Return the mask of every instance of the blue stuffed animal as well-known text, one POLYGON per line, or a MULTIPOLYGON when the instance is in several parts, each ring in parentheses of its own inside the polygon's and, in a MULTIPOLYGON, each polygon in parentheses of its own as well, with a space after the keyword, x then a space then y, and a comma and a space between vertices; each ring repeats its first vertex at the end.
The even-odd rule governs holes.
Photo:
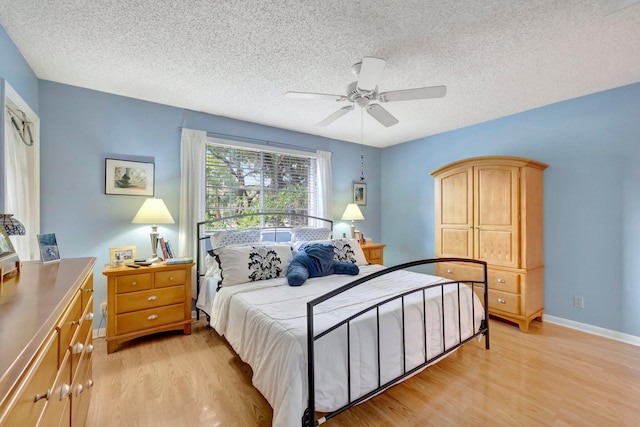
POLYGON ((360 272, 358 266, 349 262, 341 262, 334 259, 334 249, 332 244, 311 243, 302 246, 289 265, 287 271, 286 275, 290 286, 300 286, 310 277, 320 277, 332 274, 341 274, 356 275, 360 272))

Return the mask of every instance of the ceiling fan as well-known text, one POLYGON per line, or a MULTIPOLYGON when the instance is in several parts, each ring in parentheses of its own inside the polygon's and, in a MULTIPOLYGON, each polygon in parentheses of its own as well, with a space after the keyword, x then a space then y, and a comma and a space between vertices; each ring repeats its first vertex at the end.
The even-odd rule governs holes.
POLYGON ((339 95, 288 91, 285 96, 300 99, 317 99, 332 100, 340 102, 349 102, 350 105, 343 107, 316 124, 322 127, 327 126, 353 109, 356 105, 362 108, 375 119, 386 127, 394 126, 399 121, 378 103, 415 100, 445 97, 446 91, 446 86, 435 86, 383 92, 378 92, 378 82, 386 64, 384 59, 373 57, 365 57, 361 62, 354 64, 351 68, 358 80, 347 85, 347 95, 339 95))

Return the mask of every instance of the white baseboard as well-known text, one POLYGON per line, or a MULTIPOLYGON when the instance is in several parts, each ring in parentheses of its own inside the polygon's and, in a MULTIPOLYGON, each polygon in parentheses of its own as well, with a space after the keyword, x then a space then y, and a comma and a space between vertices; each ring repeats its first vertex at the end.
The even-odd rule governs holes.
POLYGON ((100 328, 98 329, 93 329, 93 339, 106 337, 106 328, 100 328))
POLYGON ((603 328, 570 320, 553 316, 544 313, 544 321, 584 332, 600 336, 640 347, 640 337, 603 328))

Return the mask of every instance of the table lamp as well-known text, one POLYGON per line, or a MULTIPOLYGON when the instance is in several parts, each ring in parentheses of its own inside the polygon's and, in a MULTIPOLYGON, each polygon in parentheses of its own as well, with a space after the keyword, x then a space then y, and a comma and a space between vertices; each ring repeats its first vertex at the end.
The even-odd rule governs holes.
POLYGON ((5 229, 8 235, 26 235, 26 230, 23 224, 15 218, 14 219, 13 214, 0 214, 0 223, 5 229))
POLYGON ((158 231, 157 230, 158 224, 172 224, 175 222, 162 199, 156 198, 147 198, 142 205, 132 221, 135 224, 151 224, 152 229, 151 234, 152 257, 146 261, 151 262, 157 262, 163 260, 157 256, 158 231))
POLYGON ((363 220, 365 219, 357 204, 353 203, 352 204, 348 204, 342 216, 341 220, 351 220, 351 237, 355 239, 355 225, 354 220, 363 220))

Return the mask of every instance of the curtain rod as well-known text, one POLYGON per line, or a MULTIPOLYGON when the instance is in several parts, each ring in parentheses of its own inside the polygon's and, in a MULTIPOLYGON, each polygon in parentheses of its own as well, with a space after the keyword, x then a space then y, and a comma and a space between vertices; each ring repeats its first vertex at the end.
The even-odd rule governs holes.
POLYGON ((256 142, 272 146, 278 146, 284 148, 291 148, 308 152, 315 152, 316 150, 308 147, 304 147, 288 143, 279 142, 249 137, 240 136, 206 131, 207 136, 229 138, 242 141, 251 142, 256 142))

